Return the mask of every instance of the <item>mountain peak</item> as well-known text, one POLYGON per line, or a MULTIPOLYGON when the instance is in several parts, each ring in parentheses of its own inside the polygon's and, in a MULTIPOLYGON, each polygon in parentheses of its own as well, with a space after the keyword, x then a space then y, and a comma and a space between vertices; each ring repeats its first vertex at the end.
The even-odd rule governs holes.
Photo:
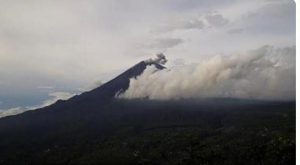
POLYGON ((94 89, 76 96, 66 101, 63 102, 68 103, 75 105, 83 103, 87 105, 96 104, 100 104, 99 105, 108 100, 115 97, 117 95, 122 93, 128 89, 129 87, 130 80, 131 78, 135 78, 142 74, 147 67, 148 66, 154 66, 158 69, 161 70, 166 68, 161 64, 163 64, 167 61, 164 55, 162 54, 158 54, 157 57, 158 58, 142 61, 138 63, 132 67, 128 69, 113 79, 94 89))
POLYGON ((147 60, 143 61, 148 65, 155 64, 161 65, 164 65, 167 61, 166 56, 162 53, 158 53, 157 55, 156 53, 156 58, 151 58, 147 60))

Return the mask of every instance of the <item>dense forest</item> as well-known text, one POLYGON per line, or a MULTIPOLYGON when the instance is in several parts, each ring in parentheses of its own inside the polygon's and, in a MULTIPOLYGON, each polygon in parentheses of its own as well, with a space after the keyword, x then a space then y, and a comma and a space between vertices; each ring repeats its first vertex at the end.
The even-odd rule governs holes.
POLYGON ((101 105, 85 104, 75 106, 66 104, 62 100, 53 105, 39 110, 29 111, 19 115, 0 119, 0 164, 6 165, 11 164, 104 164, 207 164, 283 164, 295 164, 295 102, 280 102, 226 99, 187 100, 165 101, 152 101, 144 99, 136 100, 128 100, 115 99, 111 100, 101 101, 101 105))

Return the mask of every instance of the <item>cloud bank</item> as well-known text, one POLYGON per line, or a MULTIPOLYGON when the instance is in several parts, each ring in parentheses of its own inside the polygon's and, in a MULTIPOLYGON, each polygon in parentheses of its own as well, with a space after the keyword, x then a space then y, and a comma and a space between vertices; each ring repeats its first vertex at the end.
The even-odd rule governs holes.
POLYGON ((7 109, 5 110, 1 110, 0 108, 0 118, 7 116, 16 115, 24 112, 29 110, 33 110, 44 107, 48 106, 54 103, 59 100, 66 100, 75 95, 67 92, 51 92, 47 95, 49 95, 50 99, 43 101, 41 105, 32 106, 26 107, 16 107, 7 109))
POLYGON ((119 97, 126 98, 143 98, 167 100, 168 99, 195 98, 238 98, 245 99, 268 100, 295 100, 296 77, 295 64, 295 47, 277 48, 269 46, 265 46, 258 49, 250 51, 244 54, 225 56, 217 55, 196 64, 191 64, 155 72, 156 68, 152 67, 148 67, 143 74, 136 79, 131 79, 129 89, 119 97))

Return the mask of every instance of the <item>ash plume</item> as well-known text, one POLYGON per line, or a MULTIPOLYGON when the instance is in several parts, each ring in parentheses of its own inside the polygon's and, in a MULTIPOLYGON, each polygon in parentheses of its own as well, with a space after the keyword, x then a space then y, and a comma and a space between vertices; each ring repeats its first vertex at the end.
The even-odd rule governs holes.
POLYGON ((164 65, 167 61, 167 60, 164 54, 162 53, 158 53, 156 56, 156 58, 151 58, 147 60, 144 61, 145 63, 150 65, 151 64, 157 64, 164 65))
MULTIPOLYGON (((201 62, 196 65, 185 65, 184 67, 167 69, 155 72, 156 68, 150 65, 139 77, 131 79, 129 88, 119 97, 126 98, 144 98, 165 100, 170 99, 195 98, 238 98, 245 99, 268 100, 295 100, 296 80, 295 47, 277 48, 266 46, 249 52, 245 54, 226 56, 217 55, 201 62)), ((159 55, 157 59, 148 60, 148 62, 162 62, 165 56, 159 55)))

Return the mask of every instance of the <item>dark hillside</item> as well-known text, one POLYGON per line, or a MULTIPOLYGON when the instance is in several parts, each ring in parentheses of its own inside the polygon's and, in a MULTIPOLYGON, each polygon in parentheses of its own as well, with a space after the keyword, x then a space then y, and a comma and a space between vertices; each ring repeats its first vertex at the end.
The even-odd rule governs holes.
POLYGON ((217 100, 206 100, 202 101, 192 100, 172 101, 164 102, 141 100, 113 100, 101 107, 85 109, 76 109, 52 112, 48 111, 36 111, 0 120, 0 150, 1 154, 0 159, 0 164, 114 164, 118 163, 127 164, 261 164, 294 164, 295 160, 295 102, 256 102, 243 100, 232 103, 232 100, 219 99, 217 100))

